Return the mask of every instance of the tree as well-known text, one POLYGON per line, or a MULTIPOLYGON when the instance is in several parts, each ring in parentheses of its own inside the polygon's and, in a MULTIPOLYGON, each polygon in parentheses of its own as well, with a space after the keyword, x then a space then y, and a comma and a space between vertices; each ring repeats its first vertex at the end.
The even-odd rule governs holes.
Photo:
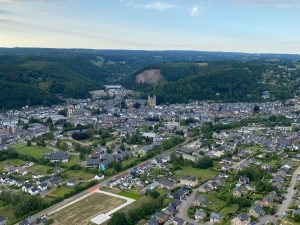
POLYGON ((154 190, 148 192, 149 196, 150 196, 155 199, 157 199, 160 195, 160 193, 158 191, 154 190))
POLYGON ((115 212, 110 220, 109 219, 108 225, 130 225, 130 224, 125 214, 121 212, 116 212, 116 214, 115 212))
POLYGON ((260 110, 260 107, 257 105, 255 105, 253 109, 253 112, 256 114, 258 114, 260 110))
POLYGON ((135 102, 133 105, 133 108, 137 109, 141 108, 139 107, 141 106, 139 102, 135 102))
POLYGON ((68 150, 68 146, 66 142, 64 140, 62 143, 61 141, 60 148, 61 150, 66 151, 68 150))
POLYGON ((194 165, 194 167, 201 169, 205 169, 213 167, 213 163, 212 159, 208 156, 204 156, 198 160, 194 165))
POLYGON ((27 140, 27 145, 28 147, 32 146, 31 140, 27 140))

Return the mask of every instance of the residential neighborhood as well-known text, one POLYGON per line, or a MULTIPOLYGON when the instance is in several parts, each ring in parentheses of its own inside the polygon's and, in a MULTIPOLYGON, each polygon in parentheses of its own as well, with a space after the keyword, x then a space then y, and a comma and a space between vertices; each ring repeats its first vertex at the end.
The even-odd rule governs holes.
MULTIPOLYGON (((65 222, 63 217, 56 216, 68 205, 59 202, 65 200, 75 202, 77 197, 88 196, 87 190, 94 190, 126 198, 127 204, 124 209, 144 201, 162 201, 151 213, 139 220, 139 224, 228 224, 237 225, 277 223, 284 221, 291 223, 298 221, 300 215, 299 184, 298 179, 300 164, 299 150, 300 146, 298 107, 300 103, 300 99, 291 99, 288 105, 280 102, 252 103, 222 103, 192 102, 188 104, 157 105, 155 97, 149 96, 148 101, 132 98, 133 92, 118 85, 107 85, 104 92, 88 99, 68 99, 67 104, 57 105, 50 107, 25 107, 21 110, 9 110, 0 115, 0 136, 1 150, 5 155, 0 163, 0 196, 2 200, 9 196, 33 196, 45 206, 27 211, 24 215, 32 214, 25 220, 21 220, 20 224, 61 224, 65 222), (132 198, 135 202, 131 202, 127 198, 132 198)), ((23 215, 20 210, 12 214, 7 212, 12 208, 8 200, 6 205, 0 207, 0 224, 16 224, 23 215)), ((96 211, 87 217, 88 221, 108 221, 94 216, 100 213, 96 211)))

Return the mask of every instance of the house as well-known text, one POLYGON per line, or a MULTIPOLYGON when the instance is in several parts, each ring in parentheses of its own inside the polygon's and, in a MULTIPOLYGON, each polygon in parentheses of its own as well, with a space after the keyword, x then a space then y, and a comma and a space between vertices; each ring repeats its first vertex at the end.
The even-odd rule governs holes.
POLYGON ((278 199, 278 196, 276 192, 274 191, 273 191, 269 193, 268 196, 269 197, 274 199, 278 199))
POLYGON ((212 190, 211 186, 210 186, 207 184, 200 186, 199 191, 205 193, 210 193, 212 190))
POLYGON ((172 204, 177 211, 180 211, 182 206, 182 201, 180 200, 175 200, 172 204))
POLYGON ((176 217, 175 217, 169 222, 172 222, 173 225, 187 225, 187 222, 180 218, 176 217))
POLYGON ((197 209, 195 213, 195 217, 196 221, 203 220, 206 218, 206 212, 202 209, 197 209))
POLYGON ((250 181, 248 177, 246 177, 240 176, 239 179, 239 183, 242 184, 248 184, 250 181))
POLYGON ((40 193, 40 190, 38 188, 34 187, 32 188, 27 192, 31 195, 36 195, 40 193))
POLYGON ((79 182, 75 181, 77 180, 72 179, 68 180, 68 181, 66 185, 69 187, 73 187, 79 182))
POLYGON ((155 216, 156 220, 159 224, 163 224, 164 223, 168 220, 169 216, 167 214, 160 212, 156 212, 154 216, 155 216))
POLYGON ((271 185, 273 189, 277 190, 281 190, 283 185, 281 184, 283 183, 277 182, 273 182, 275 183, 271 183, 273 184, 271 185))
POLYGON ((22 187, 22 191, 29 193, 29 190, 33 188, 34 188, 33 184, 29 183, 25 183, 22 187))
POLYGON ((194 200, 193 205, 197 207, 199 207, 203 205, 207 202, 207 200, 205 196, 202 195, 198 197, 198 198, 194 200))
POLYGON ((19 225, 31 225, 35 224, 36 221, 35 220, 33 217, 29 217, 25 219, 20 222, 19 225))
POLYGON ((263 209, 260 205, 257 205, 253 207, 249 210, 249 215, 255 218, 260 218, 258 217, 264 216, 265 213, 263 209))
POLYGON ((104 179, 104 174, 102 173, 100 173, 94 176, 96 177, 93 179, 97 180, 101 180, 104 179))
POLYGON ((46 155, 45 153, 44 158, 49 160, 49 161, 53 163, 58 162, 65 163, 69 161, 69 153, 67 152, 52 152, 47 154, 46 155))
POLYGON ((184 199, 190 194, 190 190, 188 188, 184 187, 181 188, 173 193, 172 195, 174 199, 180 200, 184 199))
POLYGON ((177 210, 175 208, 171 203, 163 212, 170 217, 173 217, 176 213, 177 210))
POLYGON ((249 215, 243 213, 241 214, 240 214, 231 220, 231 225, 249 225, 251 224, 251 220, 249 215))
POLYGON ((159 225, 157 221, 155 216, 152 216, 154 217, 150 217, 152 218, 146 223, 144 224, 147 225, 159 225))
POLYGON ((41 192, 42 190, 42 192, 47 190, 48 186, 49 185, 45 182, 42 183, 41 182, 38 186, 38 190, 39 188, 41 192))
POLYGON ((60 167, 55 167, 53 170, 54 173, 59 174, 64 172, 64 169, 60 167))
POLYGON ((0 225, 6 225, 7 223, 7 221, 4 217, 0 216, 0 225))
POLYGON ((239 198, 248 194, 248 191, 245 186, 237 186, 233 191, 233 195, 235 198, 239 198))
POLYGON ((273 206, 274 200, 273 198, 269 197, 264 197, 262 201, 261 200, 260 205, 264 207, 268 207, 271 208, 273 206))
POLYGON ((179 179, 180 180, 180 184, 186 186, 191 187, 195 187, 199 184, 198 179, 198 178, 191 176, 185 176, 179 179))
POLYGON ((222 217, 219 213, 213 212, 211 212, 210 217, 210 222, 215 223, 220 223, 222 221, 222 217))
POLYGON ((160 188, 169 190, 173 189, 175 184, 174 181, 173 181, 169 179, 163 178, 161 178, 157 180, 158 184, 159 184, 160 188))

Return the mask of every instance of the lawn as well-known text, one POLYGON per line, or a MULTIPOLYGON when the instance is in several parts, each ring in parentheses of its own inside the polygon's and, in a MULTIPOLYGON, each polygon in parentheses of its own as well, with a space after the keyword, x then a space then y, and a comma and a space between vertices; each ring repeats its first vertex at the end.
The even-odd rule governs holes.
POLYGON ((136 200, 141 198, 142 196, 132 191, 126 190, 121 192, 120 192, 117 194, 128 198, 130 198, 136 200))
POLYGON ((200 183, 203 183, 215 177, 216 176, 216 172, 214 170, 210 169, 202 169, 194 168, 190 166, 183 166, 181 170, 176 172, 177 177, 179 178, 186 175, 198 177, 200 183))
POLYGON ((136 158, 132 157, 127 160, 123 161, 122 162, 122 167, 126 167, 130 165, 136 161, 138 159, 136 158))
POLYGON ((88 224, 91 219, 98 215, 102 213, 106 213, 119 206, 125 202, 125 200, 102 194, 95 193, 83 199, 64 208, 53 214, 49 215, 49 217, 54 219, 53 225, 69 224, 84 225, 88 224))
POLYGON ((219 212, 226 204, 227 203, 219 199, 212 194, 204 193, 197 193, 198 198, 201 195, 205 196, 207 200, 207 209, 211 211, 219 212))
POLYGON ((69 161, 68 162, 63 164, 64 165, 68 166, 68 167, 76 165, 80 165, 80 157, 77 155, 70 155, 69 161))
POLYGON ((21 145, 17 145, 19 146, 14 146, 15 150, 20 154, 24 155, 28 155, 33 157, 37 159, 41 159, 42 158, 44 154, 51 152, 53 151, 50 149, 37 146, 31 146, 21 145))
POLYGON ((53 173, 53 168, 49 166, 37 164, 36 164, 32 166, 28 169, 34 173, 43 174, 49 174, 53 173))
POLYGON ((10 159, 12 160, 7 160, 0 162, 0 171, 3 171, 6 165, 7 166, 22 166, 26 164, 26 162, 21 160, 15 159, 10 159))
POLYGON ((93 178, 94 178, 95 174, 88 172, 87 172, 83 170, 68 170, 64 172, 63 175, 65 175, 67 179, 71 179, 84 180, 89 180, 93 178))
POLYGON ((227 206, 220 210, 219 212, 225 219, 229 214, 233 214, 237 212, 239 208, 237 206, 233 205, 231 206, 227 206))
POLYGON ((65 194, 71 193, 70 192, 74 189, 66 187, 65 187, 62 187, 58 188, 53 191, 48 195, 44 198, 44 201, 48 203, 52 203, 50 202, 58 198, 64 198, 65 194))

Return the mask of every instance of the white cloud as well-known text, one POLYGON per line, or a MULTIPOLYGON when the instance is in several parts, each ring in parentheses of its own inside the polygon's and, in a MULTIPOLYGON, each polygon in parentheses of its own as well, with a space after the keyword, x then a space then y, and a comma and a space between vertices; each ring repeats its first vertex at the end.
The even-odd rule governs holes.
POLYGON ((199 15, 200 7, 196 5, 194 6, 190 9, 190 16, 198 16, 199 15))
POLYGON ((146 4, 142 6, 143 8, 148 9, 153 9, 163 11, 176 8, 178 7, 176 5, 163 2, 154 2, 152 3, 146 4))

